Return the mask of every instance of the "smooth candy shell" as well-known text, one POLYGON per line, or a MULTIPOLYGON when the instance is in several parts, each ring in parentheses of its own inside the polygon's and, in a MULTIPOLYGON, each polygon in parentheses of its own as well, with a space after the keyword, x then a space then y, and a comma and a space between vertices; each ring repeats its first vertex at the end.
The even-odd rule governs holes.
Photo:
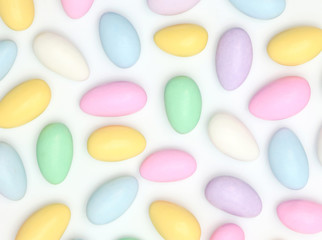
POLYGON ((61 0, 63 8, 66 13, 70 18, 77 19, 82 17, 88 12, 92 5, 94 1, 95 0, 61 0))
POLYGON ((20 84, 14 88, 5 95, 0 102, 0 128, 11 128, 20 126, 29 122, 40 115, 47 107, 50 101, 51 97, 51 92, 49 87, 45 81, 37 79, 33 79, 24 82, 20 84))
POLYGON ((249 185, 243 181, 237 178, 229 176, 220 176, 212 179, 207 185, 205 191, 205 195, 208 201, 215 207, 233 215, 250 218, 259 215, 262 209, 262 203, 260 198, 253 188, 249 185))
POLYGON ((44 207, 32 214, 24 223, 21 227, 16 236, 15 240, 34 240, 38 239, 55 240, 60 240, 64 232, 68 225, 71 215, 69 208, 65 205, 61 204, 52 204, 44 207))
POLYGON ((48 68, 64 77, 77 81, 81 81, 86 80, 89 76, 89 68, 86 61, 81 53, 70 41, 63 37, 57 34, 49 32, 43 32, 35 37, 33 44, 33 49, 36 56, 41 63, 48 68))
POLYGON ((197 85, 191 78, 183 76, 179 76, 171 79, 167 84, 165 88, 164 97, 166 113, 169 121, 174 130, 179 133, 184 134, 189 132, 193 130, 197 124, 200 118, 202 105, 202 101, 200 91, 197 85))
POLYGON ((158 14, 165 15, 174 15, 182 13, 189 10, 195 6, 201 0, 147 0, 147 3, 150 9, 154 12, 158 14))
POLYGON ((217 228, 210 238, 210 240, 245 240, 245 236, 243 231, 239 226, 235 224, 229 223, 230 224, 225 224, 217 228))
POLYGON ((108 223, 115 220, 123 214, 130 207, 136 196, 138 189, 138 183, 135 177, 128 176, 116 178, 105 183, 95 190, 88 201, 86 211, 88 219, 94 224, 100 225, 108 223))
POLYGON ((138 61, 140 54, 141 49, 140 40, 138 35, 135 29, 131 23, 124 17, 116 13, 112 12, 108 12, 103 14, 100 20, 99 30, 102 46, 106 54, 111 61, 117 66, 121 68, 128 68, 134 65, 138 61))
POLYGON ((224 89, 229 90, 234 90, 240 86, 246 79, 248 75, 251 68, 253 56, 252 43, 250 38, 246 31, 240 28, 232 28, 224 33, 220 39, 217 46, 216 57, 216 69, 218 78, 220 82, 224 89))
POLYGON ((24 197, 25 193, 26 193, 27 183, 26 175, 24 167, 20 157, 16 151, 11 146, 4 142, 0 142, 0 193, 7 198, 11 200, 19 200, 24 197))
POLYGON ((150 206, 149 211, 149 215, 152 222, 154 226, 161 236, 166 240, 200 240, 201 232, 200 226, 197 220, 189 211, 182 207, 173 203, 165 201, 154 201, 150 206))
POLYGON ((277 214, 280 220, 285 226, 294 231, 299 233, 308 234, 313 234, 318 233, 322 231, 322 205, 318 203, 312 201, 302 200, 289 200, 282 203, 278 205, 277 210, 277 214))
POLYGON ((275 18, 282 14, 286 6, 286 4, 285 0, 229 0, 238 10, 251 17, 264 20, 271 19, 275 18))
POLYGON ((146 104, 147 98, 146 94, 143 88, 136 84, 131 82, 123 81, 117 81, 104 84, 96 87, 87 92, 82 98, 80 102, 80 108, 85 112, 92 115, 97 116, 113 117, 122 116, 128 115, 136 112, 143 108, 146 104))
POLYGON ((201 52, 206 46, 208 39, 208 34, 206 30, 202 27, 198 25, 192 24, 178 24, 180 25, 175 25, 164 28, 158 31, 154 36, 154 40, 157 46, 164 51, 170 54, 177 56, 183 57, 187 57, 195 55, 201 52))
POLYGON ((4 78, 11 68, 15 61, 17 54, 17 48, 16 44, 12 41, 8 40, 2 40, 4 41, 0 41, 0 80, 4 78))
POLYGON ((311 60, 315 57, 321 52, 322 48, 322 29, 315 27, 306 26, 302 27, 297 27, 289 29, 278 34, 273 37, 268 44, 267 51, 270 57, 276 62, 283 65, 292 66, 299 65, 311 60))
POLYGON ((304 78, 292 76, 293 77, 285 77, 274 81, 265 86, 254 95, 249 104, 249 111, 255 116, 262 119, 267 120, 279 120, 291 117, 300 112, 308 103, 310 98, 311 92, 310 85, 304 78))
POLYGON ((322 127, 321 127, 318 134, 317 146, 317 150, 318 158, 321 164, 322 164, 322 127))
POLYGON ((248 161, 255 160, 259 155, 259 148, 252 134, 244 124, 240 120, 233 116, 229 114, 225 113, 216 113, 212 118, 209 123, 208 128, 208 132, 211 140, 215 147, 223 153, 235 159, 244 161, 248 161))
POLYGON ((19 31, 27 29, 32 23, 34 18, 34 5, 33 0, 0 0, 0 15, 2 19, 8 27, 14 30, 19 31))
POLYGON ((189 154, 183 151, 171 149, 165 149, 167 150, 162 150, 154 153, 150 155, 145 159, 140 168, 140 173, 142 177, 149 180, 159 182, 168 182, 181 180, 187 178, 193 174, 196 170, 197 164, 194 158, 189 154))
POLYGON ((72 136, 68 128, 64 124, 60 123, 53 123, 46 126, 41 132, 38 138, 37 145, 37 159, 40 170, 45 179, 49 182, 53 184, 58 184, 62 182, 66 177, 69 171, 72 162, 73 154, 73 143, 72 136))

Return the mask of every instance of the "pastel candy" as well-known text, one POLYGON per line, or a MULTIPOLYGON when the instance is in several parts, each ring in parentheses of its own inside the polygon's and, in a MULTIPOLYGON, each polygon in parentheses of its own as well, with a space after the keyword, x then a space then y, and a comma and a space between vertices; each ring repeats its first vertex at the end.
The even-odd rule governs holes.
POLYGON ((141 165, 140 169, 140 173, 142 177, 149 180, 159 182, 168 182, 181 180, 186 178, 190 176, 195 172, 197 165, 196 160, 189 154, 185 152, 180 150, 170 149, 164 149, 166 150, 161 150, 154 153, 148 156, 141 165))
POLYGON ((136 112, 143 108, 146 104, 147 98, 146 94, 143 88, 136 84, 131 82, 125 81, 117 81, 113 82, 110 82, 96 87, 87 92, 82 98, 80 102, 80 108, 85 112, 92 115, 97 116, 113 117, 122 116, 128 115, 136 112))
POLYGON ((253 56, 252 44, 249 36, 246 31, 240 28, 232 28, 224 33, 221 37, 219 41, 217 46, 216 57, 216 69, 218 78, 220 82, 224 89, 229 90, 233 90, 239 87, 246 79, 251 68, 253 56))
POLYGON ((19 31, 27 29, 32 23, 34 18, 34 4, 33 0, 0 0, 0 15, 2 19, 8 27, 14 30, 19 31))
POLYGON ((208 34, 206 30, 202 27, 198 25, 194 24, 178 24, 180 25, 175 25, 164 28, 158 31, 154 36, 154 40, 157 46, 164 51, 170 54, 177 56, 183 57, 187 57, 195 55, 201 52, 206 46, 208 39, 208 34))
POLYGON ((207 200, 215 207, 233 215, 249 218, 258 216, 262 209, 262 203, 260 198, 253 188, 249 185, 243 181, 237 178, 230 176, 220 176, 212 179, 207 185, 205 191, 205 195, 207 200))
POLYGON ((197 124, 200 118, 202 106, 201 94, 197 84, 190 78, 185 76, 180 76, 170 79, 165 88, 164 95, 165 108, 168 119, 172 127, 179 133, 184 134, 189 132, 193 130, 197 124))
POLYGON ((279 120, 291 117, 300 112, 306 106, 310 99, 311 91, 309 84, 305 79, 300 77, 291 76, 287 77, 281 78, 270 83, 265 86, 254 95, 249 104, 249 111, 255 116, 262 119, 269 120, 279 120))
POLYGON ((285 226, 294 231, 299 233, 308 234, 314 234, 318 233, 322 231, 322 204, 311 201, 305 200, 301 200, 295 199, 297 200, 291 200, 283 202, 277 206, 277 214, 280 220, 285 226))
POLYGON ((245 236, 243 231, 238 225, 231 223, 227 223, 229 224, 225 224, 217 228, 212 235, 210 239, 211 240, 245 240, 245 236))
POLYGON ((13 147, 6 143, 0 141, 0 194, 11 200, 19 200, 24 197, 25 193, 26 193, 27 183, 26 175, 24 167, 22 161, 20 157, 13 147))
POLYGON ((148 5, 150 9, 154 12, 158 14, 165 15, 174 15, 182 13, 189 10, 195 6, 201 0, 147 0, 148 5))
POLYGON ((13 41, 9 40, 4 40, 0 41, 0 80, 4 78, 7 74, 11 68, 15 61, 17 54, 17 47, 15 43, 13 41))
POLYGON ((248 161, 255 160, 259 155, 259 148, 255 139, 252 134, 244 124, 238 119, 234 116, 226 113, 216 113, 211 119, 208 126, 208 130, 209 136, 211 140, 215 147, 223 153, 235 159, 244 161, 248 161))
POLYGON ((54 203, 56 204, 51 204, 44 207, 40 209, 31 215, 24 223, 20 228, 16 236, 15 240, 39 239, 54 240, 60 240, 68 225, 71 215, 70 209, 66 205, 62 204, 54 203))
POLYGON ((321 127, 318 134, 317 143, 317 150, 318 158, 321 164, 322 164, 322 127, 321 127))
POLYGON ((149 211, 149 215, 152 222, 154 226, 161 236, 166 240, 200 240, 201 232, 200 226, 196 218, 189 211, 182 207, 176 204, 170 202, 164 201, 154 201, 150 206, 149 211))
POLYGON ((33 44, 33 49, 36 56, 41 63, 48 68, 53 71, 63 76, 72 80, 79 81, 86 80, 89 76, 89 68, 86 61, 81 53, 70 41, 63 37, 57 34, 49 32, 43 32, 35 37, 33 44))
POLYGON ((63 8, 66 13, 70 18, 77 19, 82 17, 88 12, 92 5, 94 1, 95 0, 61 0, 63 8))
POLYGON ((249 16, 254 18, 267 20, 268 19, 272 19, 277 17, 282 14, 286 6, 286 1, 284 0, 229 0, 236 8, 245 14, 249 16))
POLYGON ((125 176, 116 178, 105 183, 95 190, 88 201, 86 209, 86 213, 89 220, 94 224, 99 225, 106 224, 118 218, 125 213, 126 210, 130 207, 134 200, 136 196, 138 189, 138 183, 135 177, 128 176, 125 176))
POLYGON ((138 60, 140 55, 141 49, 140 40, 138 35, 135 29, 128 19, 116 13, 112 12, 108 12, 103 14, 100 20, 99 31, 102 46, 106 54, 111 61, 117 66, 121 68, 128 68, 134 65, 138 60))
POLYGON ((322 48, 322 29, 316 27, 308 26, 300 26, 302 27, 297 27, 286 30, 274 36, 269 42, 267 47, 267 51, 270 57, 276 62, 283 65, 293 66, 302 64, 309 61, 315 57, 321 52, 322 48))
POLYGON ((299 139, 290 129, 286 128, 282 128, 277 131, 272 138, 269 144, 268 155, 270 166, 273 173, 280 183, 284 185, 285 187, 296 190, 303 188, 307 183, 309 176, 309 171, 308 160, 304 149, 299 139))
POLYGON ((20 84, 14 88, 5 95, 0 102, 0 128, 11 128, 20 126, 29 122, 40 115, 47 107, 50 101, 51 97, 51 92, 49 87, 45 81, 38 79, 33 79, 24 82, 20 84))

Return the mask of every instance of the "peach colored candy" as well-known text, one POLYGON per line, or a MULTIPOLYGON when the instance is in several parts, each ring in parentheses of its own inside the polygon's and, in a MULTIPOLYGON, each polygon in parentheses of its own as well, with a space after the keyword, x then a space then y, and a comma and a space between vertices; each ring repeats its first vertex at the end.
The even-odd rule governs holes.
POLYGON ((217 228, 212 235, 210 239, 211 240, 245 240, 245 236, 243 231, 238 225, 231 223, 227 223, 229 224, 225 224, 217 228))
POLYGON ((67 15, 71 18, 75 19, 83 17, 89 10, 90 9, 92 5, 94 0, 61 0, 63 7, 67 15))

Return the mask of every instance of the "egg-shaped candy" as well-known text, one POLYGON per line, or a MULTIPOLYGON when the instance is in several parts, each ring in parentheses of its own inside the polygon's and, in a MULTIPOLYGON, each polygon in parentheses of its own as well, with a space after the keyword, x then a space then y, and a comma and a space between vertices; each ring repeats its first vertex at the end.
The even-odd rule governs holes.
POLYGON ((64 10, 68 16, 74 19, 80 18, 82 17, 88 12, 92 5, 94 1, 95 0, 61 0, 64 10))
POLYGON ((189 10, 195 6, 196 4, 200 2, 200 0, 147 0, 147 3, 150 9, 154 12, 158 14, 165 15, 174 15, 182 13, 189 10))
POLYGON ((215 230, 210 239, 211 240, 245 240, 245 235, 243 231, 238 225, 232 223, 229 223, 222 225, 215 230))
POLYGON ((4 40, 0 41, 0 80, 4 78, 11 68, 15 61, 17 54, 17 46, 13 41, 9 40, 4 40))

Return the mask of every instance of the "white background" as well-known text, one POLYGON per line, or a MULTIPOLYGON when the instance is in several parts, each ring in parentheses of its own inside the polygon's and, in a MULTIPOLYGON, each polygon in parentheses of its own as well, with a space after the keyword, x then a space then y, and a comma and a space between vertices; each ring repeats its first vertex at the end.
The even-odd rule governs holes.
POLYGON ((41 116, 26 125, 12 129, 0 129, 0 140, 11 144, 21 156, 26 170, 28 181, 27 193, 21 201, 12 201, 0 196, 0 240, 13 240, 19 228, 28 216, 45 205, 56 202, 66 203, 70 208, 72 213, 71 221, 62 239, 67 240, 78 238, 86 240, 114 240, 126 236, 132 236, 144 240, 162 240, 148 217, 148 206, 155 200, 164 200, 171 201, 186 208, 196 216, 202 228, 202 240, 209 239, 214 229, 224 223, 231 222, 238 224, 243 228, 247 240, 305 240, 322 239, 322 234, 306 235, 295 233, 283 226, 276 215, 276 207, 281 201, 297 198, 313 200, 322 203, 322 167, 318 160, 316 152, 316 140, 318 131, 322 123, 322 53, 310 62, 294 67, 286 67, 273 62, 266 53, 266 46, 271 37, 285 29, 301 25, 311 25, 322 27, 322 0, 288 0, 285 12, 278 18, 266 21, 251 18, 239 12, 226 0, 203 0, 188 12, 173 16, 161 16, 150 11, 145 0, 96 0, 88 13, 79 20, 70 19, 64 12, 59 0, 35 0, 35 18, 31 28, 18 33, 10 29, 0 20, 0 39, 12 39, 18 44, 18 56, 10 72, 0 83, 0 99, 16 85, 29 79, 38 78, 44 79, 52 88, 52 99, 48 108, 41 116), (289 75, 302 76, 308 80, 312 89, 312 95, 309 103, 303 111, 295 116, 281 121, 265 121, 252 116, 248 110, 248 103, 253 94, 268 82, 289 75), (93 87, 105 82, 116 80, 129 80, 139 84, 147 91, 148 101, 144 109, 132 115, 118 118, 93 117, 82 112, 79 107, 79 102, 83 94, 93 87), (270 170, 267 158, 267 148, 269 140, 274 132, 281 127, 288 127, 294 131, 301 141, 308 155, 310 170, 310 176, 307 186, 299 191, 290 190, 281 185, 274 177, 270 170), (214 64, 215 49, 221 34, 232 27, 242 27, 248 32, 253 42, 254 60, 249 76, 242 86, 235 91, 227 92, 222 88, 217 79, 214 64), (52 31, 68 38, 79 48, 87 60, 91 71, 89 79, 83 82, 76 82, 67 79, 47 69, 37 60, 32 51, 32 40, 41 31, 52 31), (52 122, 61 122, 67 125, 72 133, 74 141, 74 157, 70 171, 65 181, 58 185, 51 185, 43 178, 37 165, 35 149, 37 138, 42 128, 52 122), (87 201, 91 193, 101 184, 112 178, 124 175, 133 175, 139 180, 139 191, 136 199, 127 212, 114 222, 101 226, 95 226, 88 221, 85 211, 87 201), (164 110, 163 93, 165 85, 169 79, 178 75, 186 75, 194 79, 199 86, 203 101, 203 107, 200 122, 193 131, 185 135, 181 135, 175 132, 168 123, 164 110), (218 175, 232 175, 240 178, 249 183, 261 196, 263 203, 263 211, 258 217, 247 219, 233 216, 213 207, 204 197, 204 189, 209 180, 218 175), (140 37, 142 49, 139 61, 130 69, 121 69, 112 64, 104 53, 99 39, 98 26, 100 16, 106 11, 114 11, 128 18, 136 29, 140 37), (233 114, 246 124, 254 135, 259 144, 261 153, 258 159, 252 162, 240 162, 222 154, 212 145, 207 134, 207 124, 212 115, 219 111, 225 111, 233 114), (144 152, 137 157, 121 162, 111 163, 96 161, 86 152, 87 137, 96 129, 109 124, 122 124, 136 128, 146 137, 147 146, 144 152), (198 165, 197 170, 193 176, 185 180, 173 183, 156 183, 145 180, 139 175, 139 167, 144 158, 155 151, 165 148, 176 148, 185 150, 196 158, 198 165), (187 58, 176 57, 162 52, 153 42, 153 34, 161 28, 180 23, 196 23, 206 28, 209 35, 209 41, 204 51, 195 56, 187 58))

